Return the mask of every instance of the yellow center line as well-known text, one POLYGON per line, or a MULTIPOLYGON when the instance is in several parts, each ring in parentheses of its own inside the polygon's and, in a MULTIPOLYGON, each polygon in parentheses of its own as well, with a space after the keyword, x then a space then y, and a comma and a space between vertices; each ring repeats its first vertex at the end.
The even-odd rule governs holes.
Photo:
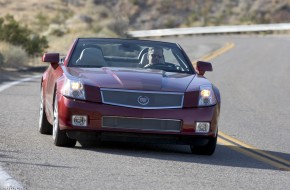
MULTIPOLYGON (((206 55, 199 58, 198 60, 205 61, 209 61, 219 56, 220 55, 225 53, 235 47, 235 44, 231 42, 227 42, 223 47, 212 52, 206 55)), ((193 61, 192 63, 194 67, 195 69, 196 67, 196 62, 198 61, 193 61)))
MULTIPOLYGON (((220 131, 219 130, 219 134, 218 143, 221 144, 225 145, 234 150, 256 159, 282 170, 286 171, 290 171, 290 161, 284 159, 273 155, 252 146, 232 137, 220 131)), ((215 58, 220 55, 225 53, 235 47, 234 43, 229 42, 225 44, 225 46, 219 49, 200 58, 198 59, 204 61, 209 61, 215 58)), ((196 62, 193 62, 194 66, 196 62)))
POLYGON ((200 58, 200 60, 207 61, 209 61, 215 58, 220 55, 225 53, 235 47, 235 44, 230 42, 226 43, 226 45, 219 49, 200 58))
MULTIPOLYGON (((274 160, 276 160, 282 163, 290 166, 290 161, 278 157, 270 154, 264 151, 258 149, 237 139, 234 138, 220 131, 219 134, 220 136, 237 144, 242 147, 249 149, 252 151, 265 156, 270 158, 274 160)), ((289 168, 290 170, 290 167, 289 168)))
MULTIPOLYGON (((218 138, 218 143, 224 145, 233 150, 244 154, 253 158, 257 160, 261 161, 279 169, 285 171, 290 171, 290 167, 285 166, 285 165, 275 161, 276 160, 267 159, 269 158, 260 155, 256 153, 251 151, 253 149, 249 150, 245 149, 242 147, 237 146, 237 145, 230 142, 226 139, 218 138)), ((265 151, 261 151, 259 152, 263 152, 265 151)), ((219 136, 221 136, 220 133, 219 136)))

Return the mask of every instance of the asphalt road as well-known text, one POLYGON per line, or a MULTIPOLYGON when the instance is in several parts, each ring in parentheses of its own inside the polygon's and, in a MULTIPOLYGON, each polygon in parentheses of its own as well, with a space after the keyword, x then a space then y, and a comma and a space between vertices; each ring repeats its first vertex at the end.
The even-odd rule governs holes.
MULTIPOLYGON (((17 84, 0 92, 0 165, 6 172, 23 185, 24 189, 290 189, 290 171, 283 171, 290 166, 284 163, 284 169, 277 167, 269 161, 258 159, 253 152, 258 151, 274 156, 282 160, 290 162, 290 81, 289 77, 290 69, 289 59, 290 37, 284 36, 195 36, 191 37, 165 38, 161 40, 179 42, 188 53, 191 59, 195 60, 223 46, 228 42, 234 43, 235 47, 212 60, 214 72, 205 74, 220 89, 222 97, 222 108, 219 126, 221 131, 233 138, 232 142, 242 142, 247 145, 253 146, 252 150, 236 145, 226 145, 220 139, 214 156, 200 156, 191 154, 188 146, 135 144, 129 143, 107 143, 82 145, 78 143, 75 148, 62 148, 53 146, 52 137, 38 134, 39 78, 17 84), (252 154, 243 152, 243 150, 250 150, 252 154)), ((0 87, 11 81, 31 75, 36 72, 23 72, 10 78, 8 74, 1 74, 0 81, 0 87)), ((227 137, 223 140, 230 141, 227 137)))

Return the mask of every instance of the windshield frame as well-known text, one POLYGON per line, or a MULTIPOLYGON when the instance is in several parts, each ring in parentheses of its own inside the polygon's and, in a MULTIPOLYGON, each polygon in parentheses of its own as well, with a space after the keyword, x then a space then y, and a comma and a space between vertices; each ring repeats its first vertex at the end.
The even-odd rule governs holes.
MULTIPOLYGON (((179 53, 175 54, 172 54, 176 57, 177 61, 182 61, 184 65, 186 65, 188 71, 177 71, 180 73, 196 74, 192 64, 187 55, 184 51, 179 44, 175 43, 158 41, 146 40, 127 39, 113 38, 78 38, 75 42, 74 46, 69 57, 68 58, 66 67, 80 67, 71 62, 76 61, 76 58, 79 57, 80 49, 84 48, 84 46, 87 46, 95 44, 119 44, 117 43, 124 44, 126 43, 131 44, 138 44, 141 48, 142 44, 144 46, 161 47, 168 48, 177 52, 179 53)), ((130 61, 130 57, 127 57, 129 61, 130 61)), ((142 51, 144 50, 139 50, 142 51)), ((114 67, 116 66, 111 66, 114 67)))

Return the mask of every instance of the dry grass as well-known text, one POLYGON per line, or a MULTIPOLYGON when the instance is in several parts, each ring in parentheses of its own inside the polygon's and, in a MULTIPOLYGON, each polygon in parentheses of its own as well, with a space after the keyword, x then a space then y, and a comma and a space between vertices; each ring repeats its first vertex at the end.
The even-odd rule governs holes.
MULTIPOLYGON (((108 28, 113 22, 111 14, 111 10, 104 6, 96 6, 93 0, 87 0, 73 1, 78 3, 75 4, 65 3, 70 1, 58 0, 47 0, 45 1, 33 0, 13 1, 7 0, 0 0, 0 17, 3 17, 8 14, 13 15, 16 21, 42 35, 46 36, 49 42, 49 47, 45 52, 58 52, 62 55, 66 54, 70 46, 74 40, 79 37, 117 37, 117 35, 108 28)), ((30 66, 41 65, 41 57, 28 57, 23 49, 1 42, 0 53, 3 58, 1 65, 1 55, 0 58, 0 67, 2 66, 7 67, 28 65, 30 66)))
POLYGON ((44 12, 47 17, 51 17, 55 12, 55 8, 61 6, 60 1, 58 0, 47 0, 45 1, 33 0, 13 1, 7 0, 0 0, 0 16, 2 17, 8 14, 13 15, 15 18, 17 20, 24 24, 29 26, 33 25, 33 23, 35 19, 36 14, 40 12, 44 12))
POLYGON ((2 67, 13 67, 18 66, 16 67, 28 65, 28 56, 24 49, 18 46, 15 46, 5 42, 0 42, 0 52, 3 57, 2 67))

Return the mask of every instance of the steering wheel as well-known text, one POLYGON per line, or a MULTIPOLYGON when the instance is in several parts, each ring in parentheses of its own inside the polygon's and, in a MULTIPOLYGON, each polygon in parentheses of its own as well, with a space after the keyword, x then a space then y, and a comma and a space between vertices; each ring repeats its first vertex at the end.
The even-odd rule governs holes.
POLYGON ((176 65, 171 63, 166 63, 167 62, 163 63, 158 63, 143 67, 146 68, 158 69, 163 70, 178 70, 176 65))

